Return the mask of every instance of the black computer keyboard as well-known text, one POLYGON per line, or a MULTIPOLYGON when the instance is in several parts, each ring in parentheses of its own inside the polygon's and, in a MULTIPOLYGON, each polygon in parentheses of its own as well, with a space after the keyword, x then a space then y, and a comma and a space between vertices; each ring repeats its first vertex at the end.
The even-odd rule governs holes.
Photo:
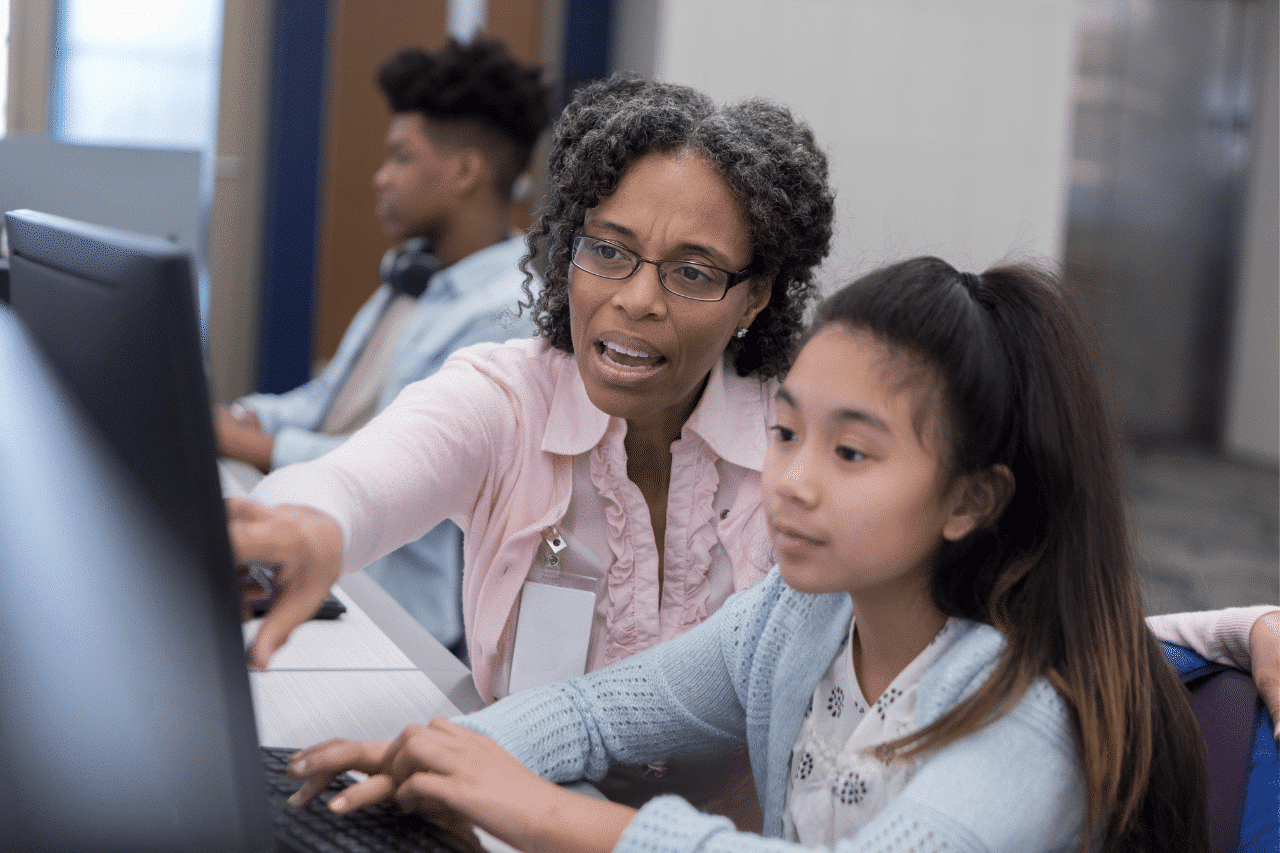
POLYGON ((344 816, 329 811, 325 804, 355 780, 342 775, 304 809, 294 809, 285 804, 286 799, 301 786, 301 782, 287 773, 287 760, 293 750, 274 747, 261 747, 264 762, 277 840, 283 849, 305 853, 458 853, 469 848, 450 842, 444 831, 424 818, 403 811, 393 804, 381 804, 344 816))

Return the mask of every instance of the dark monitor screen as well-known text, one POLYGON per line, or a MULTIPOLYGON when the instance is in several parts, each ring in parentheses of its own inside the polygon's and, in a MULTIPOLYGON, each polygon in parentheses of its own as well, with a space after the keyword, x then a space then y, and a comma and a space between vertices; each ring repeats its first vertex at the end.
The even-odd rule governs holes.
MULTIPOLYGON (((0 850, 39 853, 156 853, 182 850, 203 853, 271 850, 269 821, 234 592, 223 567, 196 558, 161 520, 75 401, 76 396, 9 308, 0 304, 0 512, 4 531, 0 538, 0 667, 4 682, 0 694, 0 850)), ((126 294, 99 315, 81 314, 81 322, 106 322, 132 298, 126 294)), ((68 326, 66 334, 95 338, 93 330, 68 326)), ((194 332, 180 317, 169 330, 194 332)), ((138 260, 132 268, 147 270, 150 263, 138 260)), ((96 279, 79 286, 102 286, 96 279)))
POLYGON ((22 209, 5 214, 10 251, 10 305, 46 356, 62 384, 184 543, 188 543, 211 572, 221 570, 231 577, 232 566, 217 468, 216 446, 201 349, 189 253, 168 241, 22 209))

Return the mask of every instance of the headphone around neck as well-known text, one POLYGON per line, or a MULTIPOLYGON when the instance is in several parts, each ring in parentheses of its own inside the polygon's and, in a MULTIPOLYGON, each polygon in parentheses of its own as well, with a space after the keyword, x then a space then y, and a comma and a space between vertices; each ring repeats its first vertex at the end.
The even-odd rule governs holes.
POLYGON ((430 242, 424 237, 414 237, 387 251, 384 255, 380 264, 380 279, 398 293, 405 293, 416 299, 424 292, 431 277, 442 268, 440 261, 432 254, 430 242))

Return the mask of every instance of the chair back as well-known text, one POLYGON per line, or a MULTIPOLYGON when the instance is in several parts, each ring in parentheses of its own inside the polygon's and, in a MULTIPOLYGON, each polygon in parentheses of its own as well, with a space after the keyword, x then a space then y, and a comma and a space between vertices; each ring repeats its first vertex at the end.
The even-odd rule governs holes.
POLYGON ((1164 651, 1189 690, 1191 702, 1205 740, 1208 755, 1210 840, 1213 853, 1275 853, 1280 847, 1280 765, 1270 715, 1261 701, 1251 676, 1224 665, 1213 663, 1182 647, 1162 643, 1164 651))

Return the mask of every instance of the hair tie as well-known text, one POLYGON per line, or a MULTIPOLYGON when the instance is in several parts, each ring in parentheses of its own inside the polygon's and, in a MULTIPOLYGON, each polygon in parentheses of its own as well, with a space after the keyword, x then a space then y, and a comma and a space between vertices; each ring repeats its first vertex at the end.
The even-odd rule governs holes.
POLYGON ((971 296, 975 296, 980 288, 981 284, 979 276, 970 272, 960 272, 963 285, 969 292, 971 296))

